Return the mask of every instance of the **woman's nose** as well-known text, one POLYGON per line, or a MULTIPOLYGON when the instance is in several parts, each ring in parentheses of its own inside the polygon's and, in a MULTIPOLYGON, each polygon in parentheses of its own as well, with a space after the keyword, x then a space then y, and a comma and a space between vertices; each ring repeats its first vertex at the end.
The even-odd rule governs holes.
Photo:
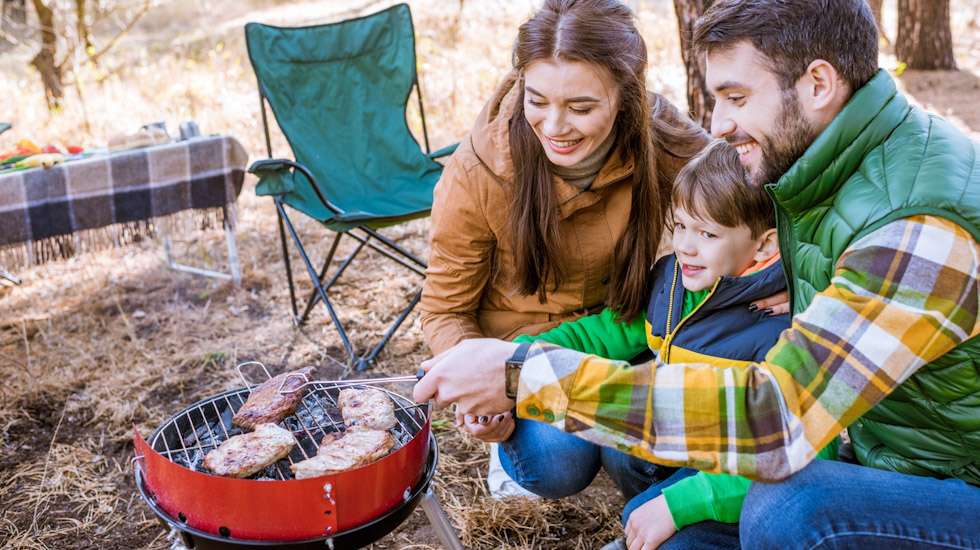
POLYGON ((547 113, 542 127, 546 135, 553 137, 559 137, 563 135, 565 125, 564 120, 563 111, 556 109, 549 109, 547 113))

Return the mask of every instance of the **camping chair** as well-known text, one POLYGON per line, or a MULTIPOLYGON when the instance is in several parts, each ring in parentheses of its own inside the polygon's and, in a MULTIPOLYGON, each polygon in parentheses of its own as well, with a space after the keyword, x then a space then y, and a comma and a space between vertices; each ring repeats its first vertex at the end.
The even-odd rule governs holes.
POLYGON ((349 364, 360 370, 367 369, 420 299, 421 287, 370 351, 358 357, 327 293, 366 245, 424 278, 426 263, 379 233, 377 229, 430 215, 433 189, 443 169, 434 159, 451 154, 456 145, 431 153, 416 69, 414 30, 409 7, 402 3, 374 14, 333 24, 288 28, 252 23, 245 25, 247 49, 258 82, 262 118, 269 158, 255 162, 248 170, 259 178, 255 194, 272 196, 277 210, 280 239, 295 323, 302 325, 318 302, 323 304, 341 339, 349 364), (285 207, 314 219, 336 234, 322 267, 316 271, 285 207), (287 245, 286 231, 295 246, 314 287, 300 314, 287 245), (293 152, 295 160, 273 159, 265 104, 270 107, 293 152), (418 99, 425 149, 424 153, 407 126, 406 107, 413 86, 418 99), (341 239, 345 234, 358 242, 353 252, 343 259, 332 275, 327 273, 341 239))

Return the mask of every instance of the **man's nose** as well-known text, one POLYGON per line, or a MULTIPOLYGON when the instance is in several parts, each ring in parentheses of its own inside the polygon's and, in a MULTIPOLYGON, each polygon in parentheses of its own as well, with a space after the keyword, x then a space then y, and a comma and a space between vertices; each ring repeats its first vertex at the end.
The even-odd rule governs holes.
POLYGON ((732 119, 726 114, 722 108, 716 107, 712 114, 711 123, 711 133, 714 138, 723 138, 734 133, 736 128, 736 125, 732 119))

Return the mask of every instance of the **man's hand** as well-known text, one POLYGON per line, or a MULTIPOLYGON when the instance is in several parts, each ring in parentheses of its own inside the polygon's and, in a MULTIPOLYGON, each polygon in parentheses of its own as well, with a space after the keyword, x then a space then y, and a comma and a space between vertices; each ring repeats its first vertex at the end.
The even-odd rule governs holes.
POLYGON ((476 438, 488 443, 497 443, 505 441, 510 437, 516 426, 515 421, 509 411, 490 417, 465 414, 458 408, 455 414, 457 427, 476 438))
POLYGON ((455 403, 464 414, 492 416, 511 409, 514 405, 514 401, 506 397, 505 363, 513 354, 519 344, 489 338, 466 340, 435 357, 420 364, 427 374, 415 385, 414 398, 419 404, 432 399, 439 408, 455 403))
POLYGON ((675 526, 664 496, 660 495, 637 508, 630 514, 625 529, 627 548, 631 550, 652 550, 657 548, 676 532, 675 526))

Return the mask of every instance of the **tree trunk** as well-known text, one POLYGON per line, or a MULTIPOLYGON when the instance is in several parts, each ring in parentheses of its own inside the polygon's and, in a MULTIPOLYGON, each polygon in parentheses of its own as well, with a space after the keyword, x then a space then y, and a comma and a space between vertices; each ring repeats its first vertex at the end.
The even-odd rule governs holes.
POLYGON ((678 22, 681 55, 686 68, 687 80, 687 94, 688 110, 693 119, 706 129, 710 129, 712 109, 712 99, 705 83, 705 63, 704 56, 698 56, 692 50, 692 40, 694 23, 714 1, 712 0, 674 0, 675 11, 678 22))
POLYGON ((882 13, 883 5, 883 0, 867 0, 873 14, 878 30, 878 35, 887 45, 891 45, 891 41, 885 32, 883 25, 882 13))
POLYGON ((93 55, 95 50, 91 40, 86 14, 86 0, 76 0, 76 25, 78 36, 79 44, 85 53, 89 56, 93 55))
POLYGON ((33 0, 33 4, 37 12, 41 33, 41 49, 32 60, 31 64, 39 71, 45 91, 48 108, 52 110, 59 108, 63 97, 63 87, 61 69, 55 61, 56 43, 56 35, 54 29, 54 17, 52 9, 41 0, 33 0))
POLYGON ((953 54, 950 21, 949 0, 898 0, 899 20, 895 51, 898 60, 904 62, 909 69, 932 70, 957 70, 953 54))

